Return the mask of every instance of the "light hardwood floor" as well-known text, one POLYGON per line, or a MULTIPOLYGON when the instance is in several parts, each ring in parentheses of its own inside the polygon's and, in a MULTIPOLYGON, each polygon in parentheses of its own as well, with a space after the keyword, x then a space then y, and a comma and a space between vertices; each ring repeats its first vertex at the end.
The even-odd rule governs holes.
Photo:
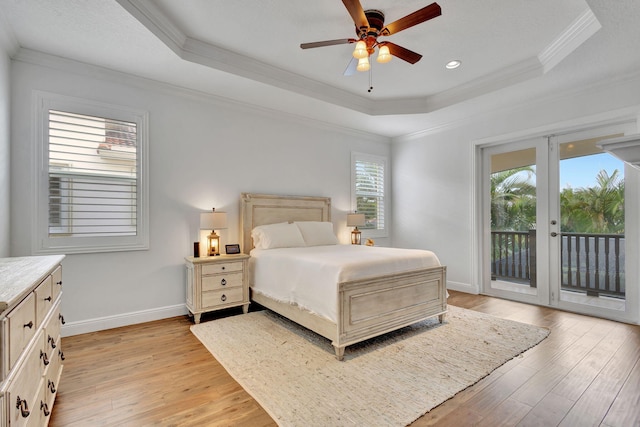
MULTIPOLYGON (((450 304, 510 319, 551 328, 551 335, 539 345, 504 365, 485 378, 416 421, 413 426, 441 425, 446 426, 640 426, 640 327, 482 296, 451 292, 450 304)), ((271 426, 275 424, 266 412, 242 389, 189 331, 191 321, 186 317, 178 317, 144 324, 64 338, 65 366, 50 426, 271 426)), ((211 314, 204 321, 226 314, 211 314)), ((226 313, 236 315, 240 310, 226 313)))

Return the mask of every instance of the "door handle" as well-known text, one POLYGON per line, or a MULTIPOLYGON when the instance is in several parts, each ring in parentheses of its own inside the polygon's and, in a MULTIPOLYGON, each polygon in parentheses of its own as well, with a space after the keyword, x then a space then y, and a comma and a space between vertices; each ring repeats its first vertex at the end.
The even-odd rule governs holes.
POLYGON ((553 237, 555 237, 559 234, 555 232, 551 232, 550 235, 553 237))

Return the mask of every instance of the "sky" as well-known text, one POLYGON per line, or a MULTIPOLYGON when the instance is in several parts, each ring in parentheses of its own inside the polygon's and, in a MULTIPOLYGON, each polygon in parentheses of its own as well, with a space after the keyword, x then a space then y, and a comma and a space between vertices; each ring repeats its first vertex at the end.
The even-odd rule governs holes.
POLYGON ((609 177, 617 168, 621 180, 624 176, 624 163, 621 161, 606 153, 562 160, 560 172, 560 184, 562 189, 569 187, 574 189, 592 187, 596 185, 596 177, 600 170, 604 169, 609 173, 609 177))

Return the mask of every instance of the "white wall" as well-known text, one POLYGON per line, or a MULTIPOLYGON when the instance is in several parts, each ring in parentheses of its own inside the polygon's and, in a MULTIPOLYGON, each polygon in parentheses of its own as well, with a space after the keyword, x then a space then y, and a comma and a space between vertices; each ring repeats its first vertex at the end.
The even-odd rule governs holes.
POLYGON ((239 242, 239 201, 241 192, 332 196, 332 218, 341 241, 348 242, 350 229, 346 227, 346 214, 350 209, 350 154, 352 150, 386 156, 390 154, 390 141, 386 138, 330 127, 314 122, 232 103, 141 79, 67 61, 54 61, 52 68, 32 63, 12 61, 12 165, 11 227, 15 231, 11 251, 13 256, 30 255, 33 188, 32 90, 42 90, 150 111, 150 251, 70 255, 63 261, 64 293, 62 310, 67 321, 66 334, 83 332, 167 316, 184 312, 185 292, 184 257, 190 255, 198 233, 199 213, 214 208, 228 213, 229 228, 221 232, 222 244, 239 242))
MULTIPOLYGON (((394 246, 433 249, 447 267, 448 284, 452 288, 478 293, 480 289, 477 278, 474 246, 476 242, 473 225, 475 180, 473 168, 474 160, 474 141, 503 138, 514 140, 527 135, 548 133, 580 124, 585 127, 595 125, 595 121, 623 115, 637 115, 640 110, 640 77, 636 77, 588 88, 581 92, 558 96, 533 104, 523 104, 506 110, 487 113, 420 136, 400 138, 392 145, 394 216, 392 224, 394 246)), ((627 252, 627 265, 632 267, 640 261, 640 254, 627 252)), ((486 104, 486 110, 492 110, 491 104, 486 104)), ((635 290, 629 295, 639 295, 635 290)))
MULTIPOLYGON (((5 39, 6 35, 0 30, 0 257, 6 257, 10 255, 10 162, 10 62, 7 44, 5 39)), ((3 21, 0 18, 0 25, 3 21)))

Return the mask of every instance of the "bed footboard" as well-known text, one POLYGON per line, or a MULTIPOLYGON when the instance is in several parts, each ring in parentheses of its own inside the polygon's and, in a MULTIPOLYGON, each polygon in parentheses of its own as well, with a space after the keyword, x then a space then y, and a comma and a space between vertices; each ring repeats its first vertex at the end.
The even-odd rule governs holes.
POLYGON ((446 266, 432 268, 341 283, 339 287, 339 308, 338 337, 333 343, 337 359, 342 359, 345 346, 383 334, 437 315, 440 322, 444 322, 444 316, 447 310, 446 297, 446 266))

